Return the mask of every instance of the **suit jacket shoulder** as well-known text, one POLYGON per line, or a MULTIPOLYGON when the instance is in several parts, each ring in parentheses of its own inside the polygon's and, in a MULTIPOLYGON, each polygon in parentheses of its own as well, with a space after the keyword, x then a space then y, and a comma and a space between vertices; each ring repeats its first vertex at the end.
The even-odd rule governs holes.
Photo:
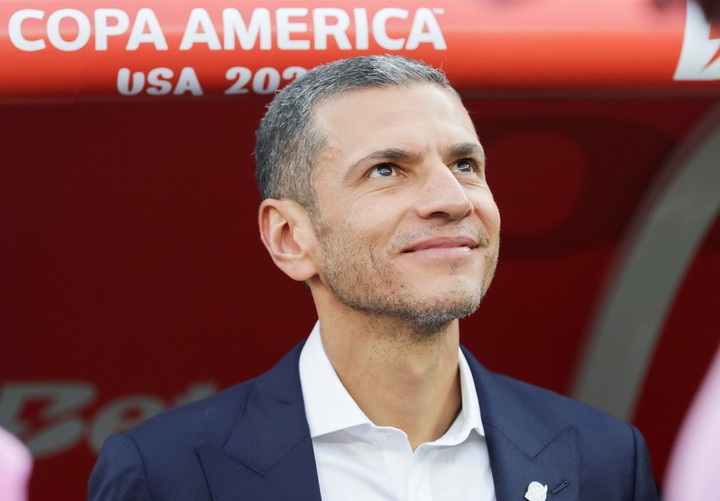
POLYGON ((88 500, 153 500, 192 501, 232 499, 264 500, 287 499, 287 489, 300 489, 318 495, 293 499, 319 499, 319 490, 308 426, 305 417, 298 371, 299 345, 287 355, 270 371, 261 376, 230 388, 205 399, 166 411, 146 421, 127 433, 110 437, 104 445, 90 479, 88 500))
POLYGON ((554 500, 571 499, 593 500, 598 499, 653 501, 658 499, 646 445, 640 433, 635 427, 610 416, 591 406, 539 387, 488 371, 469 352, 465 351, 475 379, 498 501, 502 499, 523 499, 526 487, 533 481, 546 485, 554 500))

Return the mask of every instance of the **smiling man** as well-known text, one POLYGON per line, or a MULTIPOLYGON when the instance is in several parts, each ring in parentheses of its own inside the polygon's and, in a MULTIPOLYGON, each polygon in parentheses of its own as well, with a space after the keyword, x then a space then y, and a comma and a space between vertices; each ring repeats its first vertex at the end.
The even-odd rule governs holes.
POLYGON ((467 110, 442 73, 419 62, 395 56, 370 56, 339 61, 315 68, 276 95, 260 125, 256 151, 257 175, 263 199, 259 212, 260 236, 276 265, 292 279, 304 282, 312 294, 319 320, 309 337, 268 373, 200 402, 165 412, 125 434, 109 438, 90 479, 90 500, 483 500, 655 500, 656 494, 644 440, 635 428, 564 397, 487 371, 459 345, 459 319, 475 312, 492 281, 498 257, 500 217, 485 176, 485 155, 467 110))

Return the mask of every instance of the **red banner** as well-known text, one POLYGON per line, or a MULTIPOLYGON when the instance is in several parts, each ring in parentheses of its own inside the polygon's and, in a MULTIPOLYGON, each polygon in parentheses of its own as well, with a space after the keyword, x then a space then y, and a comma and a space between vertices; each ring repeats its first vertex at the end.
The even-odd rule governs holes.
POLYGON ((363 2, 362 7, 314 2, 232 2, 217 0, 199 2, 187 0, 144 2, 129 0, 120 4, 97 1, 8 1, 0 4, 0 59, 0 95, 7 97, 82 96, 203 96, 270 94, 316 64, 343 57, 372 53, 400 53, 446 68, 452 81, 460 88, 491 92, 539 90, 673 90, 685 92, 700 89, 720 91, 719 39, 697 5, 678 2, 662 9, 649 0, 616 0, 600 2, 569 2, 565 0, 541 0, 533 2, 504 2, 460 0, 452 2, 404 1, 389 5, 385 2, 363 2))

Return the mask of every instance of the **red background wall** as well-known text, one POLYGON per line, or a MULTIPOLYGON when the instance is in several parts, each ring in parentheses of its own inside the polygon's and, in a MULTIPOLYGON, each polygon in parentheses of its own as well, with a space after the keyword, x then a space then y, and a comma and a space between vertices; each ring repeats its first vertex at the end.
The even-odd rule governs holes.
MULTIPOLYGON (((256 227, 257 192, 251 155, 256 127, 266 100, 246 97, 239 100, 88 101, 0 106, 0 281, 2 332, 0 355, 0 421, 13 424, 25 442, 39 444, 30 499, 76 499, 84 496, 86 481, 102 438, 192 394, 198 396, 261 373, 310 331, 315 318, 311 299, 304 289, 277 271, 261 246, 256 227), (20 389, 28 396, 21 402, 11 399, 20 389)), ((568 394, 582 350, 606 280, 631 220, 667 158, 715 101, 709 98, 618 98, 482 99, 465 96, 489 159, 488 176, 503 217, 503 242, 498 275, 481 309, 462 325, 463 341, 488 367, 568 394)), ((694 260, 666 322, 634 419, 648 439, 657 475, 661 478, 674 434, 720 338, 717 281, 720 271, 720 223, 716 221, 694 260)))

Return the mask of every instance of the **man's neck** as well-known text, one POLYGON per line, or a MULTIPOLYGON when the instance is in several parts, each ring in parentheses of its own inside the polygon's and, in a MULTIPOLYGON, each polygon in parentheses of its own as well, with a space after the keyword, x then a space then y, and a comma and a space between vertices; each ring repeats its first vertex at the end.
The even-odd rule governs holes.
POLYGON ((325 351, 344 386, 368 418, 378 426, 391 426, 401 429, 407 434, 413 450, 423 443, 435 440, 444 434, 460 411, 461 399, 458 358, 459 331, 456 319, 439 332, 418 334, 408 322, 395 319, 371 317, 352 311, 342 315, 320 315, 321 333, 325 351))

